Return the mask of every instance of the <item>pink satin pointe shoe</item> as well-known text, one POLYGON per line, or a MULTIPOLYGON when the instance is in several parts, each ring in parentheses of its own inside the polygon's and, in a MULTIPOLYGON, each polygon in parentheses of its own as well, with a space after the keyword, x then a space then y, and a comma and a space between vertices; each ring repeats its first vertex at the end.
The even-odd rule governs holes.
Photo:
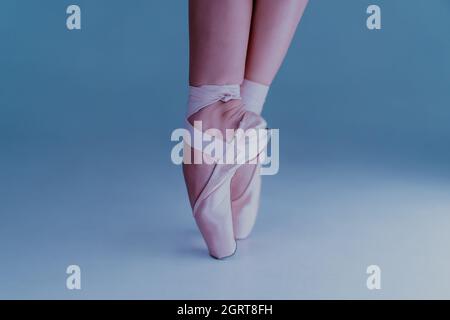
POLYGON ((236 174, 232 182, 232 187, 231 192, 232 200, 233 225, 235 237, 236 240, 243 240, 249 237, 255 224, 259 209, 261 188, 260 164, 254 165, 245 165, 245 168, 241 168, 240 170, 250 172, 251 176, 250 178, 247 177, 243 179, 241 177, 244 173, 238 171, 240 175, 236 174), (233 187, 235 184, 239 185, 246 184, 244 192, 235 190, 240 188, 233 187))
MULTIPOLYGON (((243 240, 249 237, 255 224, 259 209, 262 179, 260 175, 261 163, 254 165, 245 165, 238 170, 232 181, 232 187, 231 191, 232 201, 233 223, 234 232, 236 240, 243 240)), ((253 112, 260 115, 270 87, 246 79, 241 87, 241 91, 242 99, 245 105, 246 110, 253 112)))
MULTIPOLYGON (((217 259, 223 259, 233 255, 237 247, 233 219, 233 214, 231 196, 231 182, 237 170, 250 161, 254 161, 261 153, 267 145, 267 133, 257 136, 257 139, 236 134, 229 140, 224 138, 222 142, 225 153, 218 154, 205 147, 205 141, 213 141, 215 137, 210 136, 208 130, 202 131, 196 126, 197 122, 192 125, 189 119, 206 107, 220 101, 225 103, 231 100, 240 99, 239 86, 213 86, 191 87, 190 94, 189 110, 186 119, 186 125, 190 133, 189 139, 185 139, 186 146, 185 153, 193 151, 202 153, 203 161, 207 161, 208 165, 205 170, 198 170, 194 176, 185 175, 188 192, 192 194, 194 186, 201 190, 196 198, 191 198, 191 204, 195 220, 205 241, 211 256, 217 259), (245 151, 250 145, 257 146, 253 153, 249 155, 245 151), (199 143, 192 142, 195 136, 203 136, 203 142, 199 143), (232 146, 234 151, 231 158, 227 153, 232 146), (235 149, 235 145, 244 147, 235 149), (199 184, 204 184, 203 188, 199 188, 199 184)), ((245 111, 240 107, 241 116, 237 122, 236 128, 227 129, 241 129, 245 131, 249 129, 265 130, 266 126, 264 119, 252 112, 245 111)), ((223 105, 219 104, 210 108, 219 108, 223 105)), ((241 199, 246 199, 246 195, 241 199)), ((234 205, 239 205, 239 201, 234 205)), ((193 164, 184 164, 188 166, 193 164)))

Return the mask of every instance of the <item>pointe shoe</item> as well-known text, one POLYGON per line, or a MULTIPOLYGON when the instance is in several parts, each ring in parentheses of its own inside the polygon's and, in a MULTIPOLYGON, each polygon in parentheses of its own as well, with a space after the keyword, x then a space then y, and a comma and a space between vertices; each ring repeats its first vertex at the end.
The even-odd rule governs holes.
MULTIPOLYGON (((197 198, 191 202, 194 218, 199 228, 208 248, 210 255, 217 259, 223 259, 233 255, 237 248, 234 231, 231 197, 231 181, 236 172, 245 162, 242 161, 243 151, 238 149, 235 156, 233 164, 221 163, 224 159, 223 155, 216 155, 206 150, 202 145, 200 150, 198 145, 188 143, 191 141, 185 141, 188 147, 201 151, 205 159, 212 164, 213 168, 209 178, 201 177, 197 177, 201 180, 207 181, 197 198)), ((236 129, 240 129, 244 130, 251 129, 266 129, 266 123, 263 118, 251 112, 245 111, 236 129)), ((200 131, 189 122, 190 117, 209 105, 198 104, 191 108, 188 112, 186 120, 186 125, 191 134, 191 137, 202 135, 205 141, 213 141, 214 138, 210 137, 204 132, 200 131)), ((257 152, 254 156, 259 156, 266 146, 267 142, 267 135, 265 135, 262 141, 253 141, 250 139, 243 144, 257 143, 257 152)), ((215 100, 210 99, 210 102, 221 101, 226 102, 235 97, 235 95, 225 92, 215 100)), ((239 137, 235 136, 232 141, 223 141, 225 151, 229 148, 234 143, 239 143, 239 137)), ((253 160, 252 157, 247 160, 253 160)))
MULTIPOLYGON (((243 192, 238 196, 236 198, 232 198, 233 227, 236 240, 244 240, 249 237, 254 227, 259 209, 261 188, 260 164, 250 165, 243 170, 252 170, 251 178, 249 182, 246 180, 247 185, 243 192)), ((231 193, 232 197, 237 193, 232 188, 231 193)), ((232 181, 232 187, 236 183, 242 183, 239 181, 232 181)))
MULTIPOLYGON (((262 181, 260 173, 261 167, 261 163, 254 165, 245 165, 239 169, 233 179, 231 192, 232 200, 233 226, 236 240, 243 240, 249 237, 254 227, 259 209, 261 188, 262 181)), ((242 98, 245 105, 246 110, 253 112, 260 115, 270 87, 268 86, 245 79, 241 87, 242 98)))
POLYGON ((234 238, 231 211, 230 193, 229 188, 234 171, 233 167, 219 164, 215 166, 213 173, 204 189, 194 204, 193 211, 194 218, 199 229, 207 245, 210 255, 217 259, 223 259, 232 256, 236 251, 237 245, 234 238))

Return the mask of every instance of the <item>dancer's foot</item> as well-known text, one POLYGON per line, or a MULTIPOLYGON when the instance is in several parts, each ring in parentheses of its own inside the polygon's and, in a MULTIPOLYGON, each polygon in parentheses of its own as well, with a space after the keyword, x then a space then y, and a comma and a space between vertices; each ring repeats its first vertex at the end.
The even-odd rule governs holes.
MULTIPOLYGON (((232 177, 236 171, 232 171, 233 166, 222 164, 208 164, 204 162, 200 164, 183 164, 183 170, 191 205, 194 210, 194 216, 198 226, 207 244, 211 256, 217 259, 223 259, 234 255, 237 247, 233 231, 231 204, 230 186, 232 177)), ((210 129, 219 129, 223 137, 226 137, 226 129, 237 129, 242 118, 245 112, 239 100, 232 100, 227 102, 217 102, 200 110, 188 118, 189 124, 194 125, 194 122, 201 121, 203 131, 210 129)), ((207 156, 200 151, 193 148, 186 148, 185 152, 191 152, 191 158, 207 156)))
MULTIPOLYGON (((201 134, 206 135, 205 131, 212 129, 219 130, 223 139, 230 143, 232 138, 236 138, 238 148, 233 163, 221 163, 217 157, 202 148, 198 149, 195 143, 186 148, 185 152, 191 152, 191 159, 195 159, 195 155, 207 161, 199 164, 184 164, 183 169, 190 200, 195 219, 208 247, 211 256, 220 259, 233 255, 236 249, 236 242, 233 227, 231 196, 231 181, 236 172, 243 164, 236 159, 247 160, 246 151, 249 147, 248 142, 257 146, 257 153, 252 156, 257 157, 265 146, 267 141, 247 141, 245 136, 228 137, 226 129, 241 129, 245 132, 249 129, 265 129, 266 123, 261 117, 251 112, 245 111, 240 100, 230 99, 230 95, 226 91, 234 88, 209 86, 197 88, 191 88, 191 102, 187 119, 187 124, 192 136, 199 130, 195 125, 201 120, 201 134), (212 101, 209 105, 202 100, 212 101), (244 151, 238 147, 245 147, 244 151)), ((225 147, 226 153, 229 147, 225 147)), ((248 157, 248 161, 254 160, 248 157)))
MULTIPOLYGON (((236 239, 244 239, 249 236, 254 226, 258 212, 260 199, 261 187, 260 164, 245 164, 238 169, 232 180, 231 193, 232 201, 233 221, 234 231, 236 239)), ((261 114, 269 89, 269 87, 265 85, 251 81, 246 79, 241 87, 241 93, 244 104, 246 110, 253 112, 259 115, 261 114)))
MULTIPOLYGON (((223 137, 226 137, 226 129, 237 129, 241 120, 242 120, 245 111, 240 100, 231 100, 227 102, 218 101, 204 108, 192 115, 188 119, 189 123, 193 126, 195 121, 201 121, 203 132, 209 129, 218 129, 221 133, 223 137)), ((191 205, 192 206, 205 186, 213 170, 215 165, 203 163, 201 164, 183 164, 183 170, 188 188, 188 192, 191 205)), ((187 152, 191 151, 191 159, 201 159, 203 156, 202 152, 193 148, 188 147, 185 151, 187 152)))

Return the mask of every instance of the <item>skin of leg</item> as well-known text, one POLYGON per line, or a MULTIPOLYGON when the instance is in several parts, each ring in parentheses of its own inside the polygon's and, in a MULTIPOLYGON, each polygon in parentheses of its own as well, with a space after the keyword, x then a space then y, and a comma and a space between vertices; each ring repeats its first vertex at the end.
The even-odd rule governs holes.
POLYGON ((253 0, 189 0, 190 58, 190 69, 189 80, 191 86, 212 85, 241 84, 244 76, 253 6, 253 0))
POLYGON ((270 86, 280 67, 285 57, 301 18, 309 0, 255 0, 253 14, 246 66, 245 78, 255 82, 270 86))
MULTIPOLYGON (((246 65, 245 78, 258 83, 270 86, 278 71, 285 57, 301 18, 309 0, 255 0, 254 4, 249 42, 246 65)), ((254 169, 254 165, 243 165, 237 172, 232 182, 233 198, 238 198, 245 190, 252 177, 254 169)))
MULTIPOLYGON (((191 86, 238 84, 242 83, 244 76, 247 51, 253 6, 253 0, 189 0, 189 9, 190 53, 190 66, 189 81, 191 86)), ((195 121, 202 121, 204 130, 215 128, 221 130, 237 128, 240 118, 243 114, 241 100, 232 100, 228 102, 218 102, 201 110, 189 118, 191 124, 195 121)), ((214 166, 206 164, 184 164, 183 170, 188 189, 191 205, 193 205, 209 179, 214 166)))

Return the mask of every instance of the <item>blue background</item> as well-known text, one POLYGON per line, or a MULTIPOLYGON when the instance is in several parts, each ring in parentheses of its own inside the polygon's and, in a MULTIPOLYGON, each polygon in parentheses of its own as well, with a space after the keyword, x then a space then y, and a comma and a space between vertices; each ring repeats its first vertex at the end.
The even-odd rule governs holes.
POLYGON ((73 1, 49 0, 43 1, 1 0, 0 15, 0 298, 355 298, 450 298, 450 253, 448 249, 450 221, 450 2, 446 0, 419 1, 311 0, 284 64, 272 88, 263 114, 272 128, 280 128, 281 160, 279 175, 264 178, 262 210, 252 239, 239 243, 238 255, 222 263, 209 258, 192 218, 180 169, 170 162, 170 132, 182 125, 187 92, 188 40, 186 1, 73 1), (82 31, 67 31, 65 23, 67 6, 76 2, 82 9, 82 31), (74 263, 82 268, 82 291, 70 291, 65 288, 66 267, 74 263), (382 291, 369 291, 366 287, 366 266, 377 263, 382 268, 382 291), (369 31, 366 27, 366 8, 373 3, 382 8, 382 31, 369 31))

